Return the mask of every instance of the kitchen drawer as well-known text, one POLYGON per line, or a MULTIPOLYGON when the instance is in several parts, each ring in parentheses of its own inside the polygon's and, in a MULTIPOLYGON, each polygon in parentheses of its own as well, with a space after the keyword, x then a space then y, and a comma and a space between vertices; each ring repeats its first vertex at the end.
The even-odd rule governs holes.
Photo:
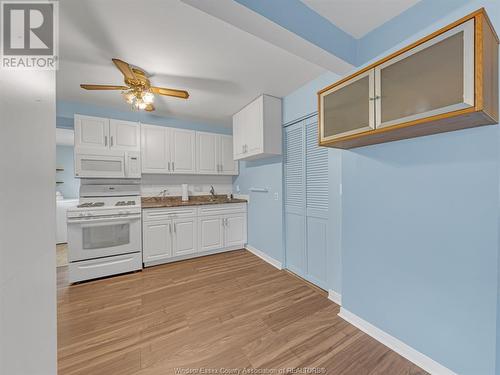
POLYGON ((210 205, 202 206, 198 207, 198 216, 218 215, 222 215, 234 213, 246 212, 247 206, 246 208, 246 203, 228 203, 230 204, 210 205))
POLYGON ((72 283, 113 275, 134 271, 142 269, 142 256, 141 252, 137 252, 133 253, 115 256, 114 256, 69 263, 69 282, 72 283))
POLYGON ((143 221, 159 220, 168 219, 188 217, 192 217, 197 215, 196 207, 182 207, 178 208, 152 208, 143 210, 143 221))

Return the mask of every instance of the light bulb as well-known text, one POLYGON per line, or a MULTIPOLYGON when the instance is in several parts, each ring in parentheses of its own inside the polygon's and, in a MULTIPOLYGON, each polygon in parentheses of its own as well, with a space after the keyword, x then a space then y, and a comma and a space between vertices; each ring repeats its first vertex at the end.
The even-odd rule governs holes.
POLYGON ((136 106, 137 108, 142 110, 146 108, 147 107, 147 103, 145 103, 145 102, 141 100, 137 100, 136 102, 136 106))
POLYGON ((134 102, 135 98, 135 97, 134 93, 129 91, 130 92, 125 92, 124 95, 123 95, 127 103, 132 104, 134 102))
POLYGON ((147 91, 142 94, 142 99, 144 103, 148 104, 152 104, 154 100, 154 96, 151 92, 147 91))

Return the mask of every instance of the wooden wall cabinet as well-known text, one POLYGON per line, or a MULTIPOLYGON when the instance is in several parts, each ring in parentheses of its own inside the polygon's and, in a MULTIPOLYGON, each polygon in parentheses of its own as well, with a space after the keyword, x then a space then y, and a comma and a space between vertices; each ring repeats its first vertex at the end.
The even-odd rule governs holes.
POLYGON ((473 127, 498 123, 498 38, 483 8, 327 87, 318 92, 319 120, 319 145, 345 149, 473 127))

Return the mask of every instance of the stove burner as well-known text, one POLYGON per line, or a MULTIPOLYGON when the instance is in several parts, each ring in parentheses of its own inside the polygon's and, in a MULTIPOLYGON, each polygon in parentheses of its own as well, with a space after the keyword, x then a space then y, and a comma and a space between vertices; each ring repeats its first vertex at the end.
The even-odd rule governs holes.
POLYGON ((126 206, 135 205, 135 201, 129 200, 131 201, 120 201, 115 204, 115 206, 126 206))
POLYGON ((83 203, 78 205, 77 208, 81 208, 96 207, 101 207, 105 205, 104 202, 86 202, 88 203, 83 203))

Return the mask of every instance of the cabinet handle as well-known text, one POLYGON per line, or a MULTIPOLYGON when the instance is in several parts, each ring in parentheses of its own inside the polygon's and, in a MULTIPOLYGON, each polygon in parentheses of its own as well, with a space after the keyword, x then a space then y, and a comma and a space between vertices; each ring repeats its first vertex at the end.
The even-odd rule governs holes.
POLYGON ((174 233, 176 233, 176 223, 174 223, 174 233))
POLYGON ((171 235, 172 233, 172 224, 169 224, 169 231, 171 235))
POLYGON ((175 171, 175 165, 173 161, 172 164, 172 171, 175 171))
POLYGON ((168 171, 170 171, 171 167, 170 166, 171 164, 169 160, 168 165, 168 171))
POLYGON ((110 139, 110 147, 113 147, 113 136, 111 136, 110 139))
POLYGON ((104 138, 104 143, 107 148, 107 142, 108 144, 107 139, 108 139, 106 135, 104 138))

